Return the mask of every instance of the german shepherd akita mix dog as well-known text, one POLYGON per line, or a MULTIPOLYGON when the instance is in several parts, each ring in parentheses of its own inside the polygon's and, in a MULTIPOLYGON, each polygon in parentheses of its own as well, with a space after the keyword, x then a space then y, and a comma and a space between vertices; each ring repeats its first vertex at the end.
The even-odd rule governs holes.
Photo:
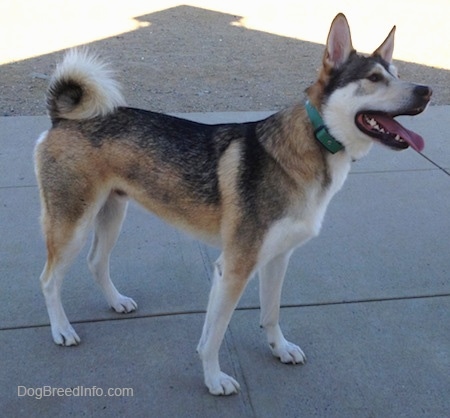
POLYGON ((426 108, 432 93, 428 87, 399 80, 392 62, 395 27, 370 57, 361 56, 353 49, 349 27, 345 15, 339 14, 332 23, 318 79, 307 91, 307 103, 296 105, 258 122, 234 124, 206 125, 162 114, 126 107, 118 86, 105 65, 85 51, 70 51, 54 73, 47 94, 47 104, 53 127, 41 135, 35 150, 35 163, 42 204, 42 222, 48 254, 41 281, 55 343, 66 346, 75 345, 81 340, 68 321, 62 305, 60 293, 64 274, 84 243, 91 228, 96 231, 88 258, 90 269, 111 307, 118 312, 130 312, 137 308, 135 301, 119 293, 110 279, 109 258, 124 219, 128 199, 132 199, 170 223, 222 248, 223 252, 215 265, 213 282, 198 351, 203 364, 205 384, 213 395, 229 395, 239 390, 237 381, 220 370, 219 349, 232 314, 247 283, 254 273, 259 272, 261 312, 261 326, 265 329, 271 352, 284 363, 304 363, 305 355, 298 346, 286 340, 279 326, 280 294, 289 258, 294 249, 318 234, 329 201, 344 183, 352 162, 366 155, 375 140, 395 150, 411 147, 419 152, 424 145, 421 137, 403 127, 392 118, 398 115, 416 115, 426 108))

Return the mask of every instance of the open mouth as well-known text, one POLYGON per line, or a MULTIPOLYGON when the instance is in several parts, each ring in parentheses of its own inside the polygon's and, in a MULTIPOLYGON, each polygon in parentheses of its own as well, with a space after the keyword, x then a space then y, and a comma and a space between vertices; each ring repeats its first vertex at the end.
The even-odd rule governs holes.
POLYGON ((422 151, 424 147, 424 141, 422 137, 416 133, 409 130, 396 121, 394 120, 394 116, 381 112, 369 112, 359 112, 356 116, 355 121, 357 126, 362 132, 383 144, 391 148, 400 150, 408 148, 410 146, 417 151, 422 151))

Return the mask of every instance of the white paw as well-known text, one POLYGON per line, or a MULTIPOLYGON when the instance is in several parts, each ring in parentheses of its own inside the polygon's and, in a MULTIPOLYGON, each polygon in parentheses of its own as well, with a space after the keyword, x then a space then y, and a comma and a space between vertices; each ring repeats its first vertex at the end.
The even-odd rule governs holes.
POLYGON ((57 345, 68 346, 77 345, 81 340, 73 328, 70 324, 69 324, 64 327, 58 328, 54 330, 52 326, 52 336, 54 341, 57 345))
POLYGON ((137 308, 137 303, 131 298, 127 297, 123 295, 118 295, 118 297, 111 303, 110 304, 111 306, 116 312, 121 313, 128 313, 136 310, 137 308))
POLYGON ((214 395, 228 395, 239 392, 240 387, 239 383, 232 377, 222 372, 212 378, 205 379, 205 383, 208 388, 210 393, 214 395))
POLYGON ((285 363, 298 364, 304 364, 306 360, 306 356, 300 348, 300 347, 286 340, 278 346, 275 344, 270 344, 271 350, 274 356, 279 358, 281 362, 285 363))

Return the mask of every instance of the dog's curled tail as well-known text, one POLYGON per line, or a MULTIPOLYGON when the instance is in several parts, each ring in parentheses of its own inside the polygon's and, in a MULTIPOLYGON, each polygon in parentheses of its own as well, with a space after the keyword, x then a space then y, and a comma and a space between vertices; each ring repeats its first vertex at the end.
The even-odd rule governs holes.
POLYGON ((47 108, 52 121, 59 119, 88 119, 100 116, 104 116, 112 112, 119 106, 125 105, 125 101, 121 93, 119 83, 113 79, 111 70, 100 60, 86 49, 72 49, 65 56, 63 60, 57 67, 51 79, 47 94, 47 108))

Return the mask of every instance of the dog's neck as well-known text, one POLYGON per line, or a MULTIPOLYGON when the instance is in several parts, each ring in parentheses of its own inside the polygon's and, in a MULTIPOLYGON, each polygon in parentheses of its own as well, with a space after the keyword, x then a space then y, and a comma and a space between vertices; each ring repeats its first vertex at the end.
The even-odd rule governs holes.
POLYGON ((322 117, 316 108, 307 99, 305 106, 308 116, 314 128, 314 133, 315 137, 330 153, 334 154, 344 149, 343 144, 335 139, 329 132, 324 122, 322 117))

